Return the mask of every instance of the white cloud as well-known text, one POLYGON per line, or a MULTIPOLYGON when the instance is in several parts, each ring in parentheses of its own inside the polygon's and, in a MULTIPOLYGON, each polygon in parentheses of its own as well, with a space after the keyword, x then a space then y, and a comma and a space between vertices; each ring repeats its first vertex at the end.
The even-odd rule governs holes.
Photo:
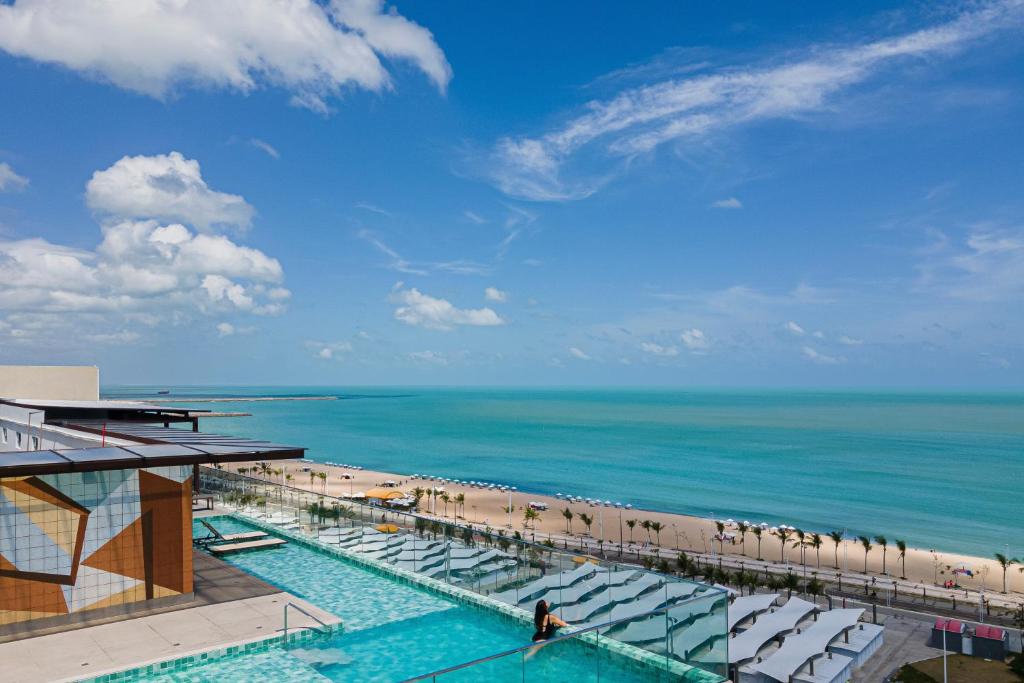
POLYGON ((867 81, 895 63, 949 55, 994 32, 1019 25, 1024 7, 1018 0, 1004 0, 967 12, 944 24, 870 42, 846 45, 811 46, 802 56, 769 63, 707 70, 624 90, 608 100, 588 102, 562 126, 536 137, 506 137, 497 141, 487 158, 484 173, 505 194, 533 200, 561 200, 585 198, 594 192, 614 174, 629 166, 630 158, 671 142, 699 144, 716 134, 758 121, 791 118, 835 109, 837 95, 867 81), (591 170, 601 159, 612 170, 575 174, 580 164, 591 170))
POLYGON ((813 332, 812 336, 818 339, 823 340, 825 339, 825 334, 821 331, 817 331, 813 332))
POLYGON ((424 350, 422 351, 416 351, 408 353, 408 358, 414 361, 423 363, 443 366, 448 364, 448 359, 441 353, 428 350, 424 350))
POLYGON ((710 342, 702 330, 695 328, 683 331, 679 336, 684 345, 693 353, 701 353, 707 351, 710 347, 710 342))
POLYGON ((16 173, 10 165, 6 163, 0 163, 0 192, 15 191, 21 190, 27 187, 29 183, 28 179, 16 173))
POLYGON ((125 330, 114 333, 101 333, 84 335, 86 339, 94 343, 119 345, 130 344, 139 340, 140 335, 135 332, 125 330))
POLYGON ((805 358, 815 363, 825 365, 833 365, 845 362, 845 358, 841 357, 827 355, 819 352, 813 348, 805 345, 801 350, 805 358))
MULTIPOLYGON (((236 311, 268 316, 282 312, 290 293, 282 285, 284 274, 280 262, 264 253, 217 234, 200 234, 179 223, 163 224, 156 219, 140 220, 112 216, 100 226, 102 239, 94 250, 75 249, 36 238, 0 241, 0 310, 33 312, 54 321, 61 317, 82 325, 81 340, 91 334, 101 341, 110 329, 138 322, 149 327, 165 322, 184 323, 192 314, 211 315, 236 311)), ((152 195, 144 183, 125 183, 118 201, 122 207, 152 205, 152 195)), ((46 331, 40 324, 37 336, 45 336, 46 331)), ((127 336, 110 339, 127 343, 127 336)), ((205 218, 193 212, 196 221, 205 218)), ((109 210, 117 207, 101 202, 109 210)))
POLYGON ((651 342, 643 342, 640 346, 641 350, 650 354, 663 357, 673 357, 678 356, 679 352, 678 348, 675 346, 664 346, 651 342))
POLYGON ((314 354, 314 358, 325 360, 336 360, 353 350, 352 343, 345 341, 326 342, 309 340, 305 342, 305 346, 313 350, 314 354))
POLYGON ((494 287, 487 287, 485 290, 485 296, 486 300, 499 303, 503 303, 507 301, 507 293, 494 287))
POLYGON ((569 354, 578 359, 587 361, 592 360, 591 356, 586 353, 582 350, 576 347, 570 347, 568 350, 569 354))
POLYGON ((409 325, 441 330, 449 330, 456 326, 496 326, 505 324, 504 320, 491 308, 469 309, 459 309, 445 299, 433 297, 422 293, 416 288, 403 289, 399 287, 391 293, 391 301, 401 305, 393 311, 396 319, 409 325))
POLYGON ((202 230, 207 230, 215 226, 227 226, 248 227, 255 211, 241 196, 211 190, 203 179, 198 161, 186 159, 178 151, 165 155, 124 157, 107 169, 95 172, 86 187, 86 201, 93 210, 113 216, 128 218, 150 218, 188 223, 202 230))
POLYGON ((735 197, 729 197, 729 198, 718 200, 711 204, 712 208, 731 209, 740 209, 744 207, 741 201, 735 197))
POLYGON ((258 138, 251 138, 248 142, 249 145, 263 152, 275 160, 280 158, 280 154, 277 149, 267 142, 258 138))
POLYGON ((791 320, 787 322, 784 326, 785 329, 791 333, 800 336, 801 336, 807 333, 800 325, 795 322, 791 320))
POLYGON ((988 225, 978 225, 971 228, 961 245, 944 238, 929 261, 919 266, 921 274, 920 288, 937 291, 947 297, 979 303, 1019 299, 1024 293, 1024 228, 998 228, 988 225))
POLYGON ((849 346, 859 346, 863 344, 863 340, 845 335, 843 335, 838 338, 839 343, 849 346))
POLYGON ((487 220, 478 214, 470 210, 465 210, 462 215, 469 221, 475 224, 480 225, 487 223, 487 220))
POLYGON ((222 322, 217 324, 216 329, 219 337, 224 337, 236 335, 245 335, 255 332, 256 328, 251 326, 237 326, 228 322, 222 322))
POLYGON ((443 92, 452 76, 450 66, 428 30, 402 17, 392 8, 386 11, 382 0, 333 0, 325 4, 309 0, 188 0, 160 1, 110 0, 96 3, 58 2, 51 0, 17 0, 12 5, 0 4, 0 48, 14 55, 61 66, 152 97, 165 98, 186 87, 218 88, 248 93, 268 85, 291 91, 293 103, 327 113, 329 100, 351 86, 376 91, 391 88, 391 80, 379 57, 413 62, 443 92))

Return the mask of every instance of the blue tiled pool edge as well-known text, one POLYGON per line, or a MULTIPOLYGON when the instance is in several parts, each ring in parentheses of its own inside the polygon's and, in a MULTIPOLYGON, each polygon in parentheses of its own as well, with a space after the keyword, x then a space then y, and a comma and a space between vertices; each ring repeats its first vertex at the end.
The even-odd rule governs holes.
MULTIPOLYGON (((284 633, 241 642, 226 646, 217 647, 187 655, 154 661, 141 666, 82 679, 72 679, 77 683, 119 683, 136 681, 148 676, 175 673, 234 656, 264 652, 286 643, 284 633)), ((342 629, 342 623, 320 627, 316 629, 308 628, 297 629, 287 636, 287 643, 297 643, 329 637, 342 629)))

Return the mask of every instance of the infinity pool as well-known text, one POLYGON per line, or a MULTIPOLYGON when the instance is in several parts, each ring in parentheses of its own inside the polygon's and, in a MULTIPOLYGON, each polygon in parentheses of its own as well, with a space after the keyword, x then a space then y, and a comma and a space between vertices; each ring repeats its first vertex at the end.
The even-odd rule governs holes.
MULTIPOLYGON (((284 647, 275 646, 265 652, 227 657, 188 670, 142 679, 148 681, 237 683, 259 680, 282 682, 315 681, 398 681, 529 644, 533 630, 481 607, 466 605, 387 578, 340 559, 294 542, 278 548, 226 556, 225 560, 342 618, 343 631, 333 636, 284 647)), ((659 672, 626 666, 606 652, 574 641, 565 641, 543 648, 527 660, 518 655, 439 678, 439 682, 488 679, 497 681, 525 679, 532 681, 655 681, 659 672)), ((237 519, 221 517, 212 521, 223 534, 253 529, 237 519)), ((194 533, 205 537, 207 531, 197 524, 194 533)))

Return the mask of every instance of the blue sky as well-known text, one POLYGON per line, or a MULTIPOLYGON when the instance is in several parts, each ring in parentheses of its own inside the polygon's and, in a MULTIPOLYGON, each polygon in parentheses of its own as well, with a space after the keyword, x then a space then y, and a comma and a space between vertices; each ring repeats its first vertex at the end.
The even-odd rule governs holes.
POLYGON ((109 383, 550 384, 749 386, 1020 387, 1024 382, 1024 100, 1022 2, 951 3, 647 4, 640 9, 600 3, 380 3, 370 0, 165 3, 82 12, 79 4, 17 0, 0 6, 0 362, 97 364, 109 383))

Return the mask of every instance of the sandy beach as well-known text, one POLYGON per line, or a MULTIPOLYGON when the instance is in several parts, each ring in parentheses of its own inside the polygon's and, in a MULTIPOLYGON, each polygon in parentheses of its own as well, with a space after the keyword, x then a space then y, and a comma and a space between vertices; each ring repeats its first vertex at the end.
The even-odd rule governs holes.
MULTIPOLYGON (((604 540, 605 544, 617 545, 621 540, 628 553, 645 547, 659 547, 664 555, 673 557, 677 550, 700 553, 721 552, 714 520, 678 514, 572 503, 550 496, 520 491, 511 492, 512 514, 506 512, 511 494, 459 484, 433 482, 403 474, 346 468, 314 462, 295 461, 275 463, 284 472, 271 480, 281 483, 286 474, 292 474, 291 486, 321 493, 339 497, 373 488, 389 480, 396 481, 400 490, 411 492, 415 488, 443 487, 452 499, 461 492, 466 500, 457 517, 453 501, 446 506, 439 498, 432 504, 429 495, 421 498, 418 511, 456 522, 496 528, 509 528, 537 541, 571 539, 604 540), (525 529, 524 509, 531 501, 545 503, 550 507, 525 529), (640 527, 644 520, 663 524, 659 538, 640 527), (569 534, 562 511, 567 507, 575 514, 569 534), (577 513, 593 516, 589 535, 577 513), (314 473, 327 472, 325 485, 314 473), (638 520, 631 534, 627 520, 638 520)), ((994 559, 908 547, 905 560, 905 580, 900 580, 900 588, 952 594, 977 600, 977 592, 984 589, 986 599, 994 603, 1024 604, 1024 576, 1014 564, 1007 573, 1007 595, 1002 595, 1002 570, 994 559), (957 591, 942 590, 942 583, 956 577, 960 587, 957 591), (970 568, 975 576, 953 575, 951 570, 958 567, 970 568)), ((807 572, 815 571, 823 578, 835 578, 837 561, 846 581, 865 576, 865 551, 856 539, 843 542, 838 548, 825 534, 830 530, 822 529, 823 544, 820 549, 820 569, 814 549, 806 549, 807 572)), ((882 575, 883 550, 873 541, 867 560, 867 575, 876 577, 880 588, 904 577, 904 566, 894 541, 890 538, 886 558, 886 576, 882 575)), ((734 525, 727 530, 736 540, 724 542, 724 557, 753 562, 758 556, 758 540, 748 531, 744 546, 734 525)), ((760 558, 777 567, 785 567, 780 539, 766 531, 761 536, 760 558)), ((785 557, 795 572, 804 572, 792 538, 788 540, 785 557)))

